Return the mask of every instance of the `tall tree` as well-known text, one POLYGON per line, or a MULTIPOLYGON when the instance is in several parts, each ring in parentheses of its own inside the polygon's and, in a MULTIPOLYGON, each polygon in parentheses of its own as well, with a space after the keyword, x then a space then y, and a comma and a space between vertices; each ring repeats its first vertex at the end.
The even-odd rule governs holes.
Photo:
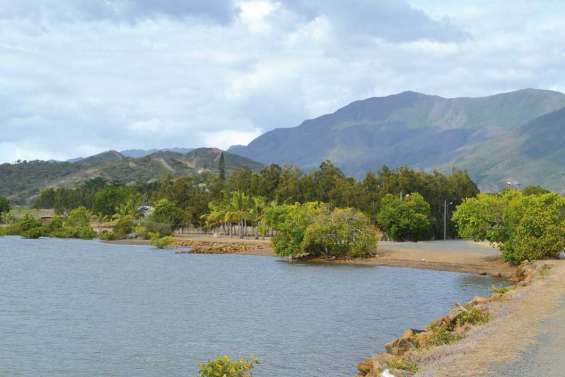
POLYGON ((226 176, 225 163, 225 159, 224 154, 225 153, 221 152, 219 162, 219 175, 220 179, 222 182, 225 181, 226 176))
POLYGON ((1 215, 10 211, 10 202, 5 197, 1 197, 0 195, 0 215, 1 215))

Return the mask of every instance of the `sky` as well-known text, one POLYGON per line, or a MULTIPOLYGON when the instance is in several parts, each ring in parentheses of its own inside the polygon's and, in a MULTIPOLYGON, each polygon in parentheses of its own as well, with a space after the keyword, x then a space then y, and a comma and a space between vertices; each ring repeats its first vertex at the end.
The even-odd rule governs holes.
POLYGON ((561 0, 309 0, 0 0, 0 162, 39 159, 69 159, 113 149, 184 147, 207 146, 225 148, 235 144, 246 144, 269 129, 298 126, 303 120, 331 112, 355 100, 410 90, 449 97, 480 96, 530 87, 565 91, 565 2, 561 0))

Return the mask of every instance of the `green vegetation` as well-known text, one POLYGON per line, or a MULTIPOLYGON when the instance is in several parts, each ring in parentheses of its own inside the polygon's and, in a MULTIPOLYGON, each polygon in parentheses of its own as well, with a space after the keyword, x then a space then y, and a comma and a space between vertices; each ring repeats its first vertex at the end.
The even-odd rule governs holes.
POLYGON ((417 241, 429 239, 431 231, 431 225, 430 206, 419 193, 412 193, 403 198, 388 194, 381 200, 381 209, 377 216, 377 221, 381 228, 392 240, 401 241, 417 241))
POLYGON ((409 361, 402 357, 395 357, 387 363, 387 367, 393 369, 404 370, 408 371, 412 373, 416 373, 418 369, 417 364, 413 362, 409 361))
POLYGON ((259 363, 255 358, 241 358, 237 360, 233 360, 226 356, 220 356, 199 365, 199 372, 198 377, 252 377, 253 373, 252 371, 255 365, 259 363))
POLYGON ((174 238, 169 236, 161 237, 160 234, 156 233, 150 233, 148 234, 150 241, 150 245, 155 247, 159 249, 164 249, 168 247, 174 243, 174 238))
POLYGON ((489 313, 483 310, 474 307, 460 313, 456 319, 456 326, 463 326, 467 324, 474 325, 483 324, 489 321, 490 317, 489 313))
POLYGON ((500 246, 505 260, 516 264, 526 260, 533 260, 557 257, 565 248, 565 198, 553 193, 525 195, 519 191, 507 190, 497 194, 481 194, 474 198, 468 198, 457 208, 453 216, 462 237, 477 240, 487 240, 500 246))
POLYGON ((7 198, 0 196, 0 219, 1 219, 3 215, 9 212, 11 208, 9 200, 7 198))
POLYGON ((431 335, 424 345, 425 346, 439 346, 452 343, 458 341, 461 337, 451 331, 448 325, 441 323, 433 323, 429 328, 431 335))
POLYGON ((377 241, 377 232, 367 217, 357 210, 351 209, 332 209, 328 206, 318 203, 311 202, 303 204, 272 206, 265 209, 265 222, 268 227, 274 230, 275 234, 271 240, 278 256, 286 256, 335 257, 364 257, 372 255, 376 251, 377 241))
MULTIPOLYGON (((139 158, 130 158, 114 151, 106 152, 74 162, 44 161, 19 161, 14 164, 0 164, 0 196, 4 196, 11 200, 13 204, 28 205, 33 197, 49 187, 76 187, 96 178, 104 177, 109 181, 127 186, 140 184, 144 185, 170 175, 175 177, 190 176, 198 178, 207 175, 217 175, 221 151, 213 148, 199 148, 184 154, 166 151, 159 151, 150 155, 139 158)), ((227 175, 240 168, 259 169, 264 165, 257 162, 224 151, 225 171, 227 175)), ((91 203, 80 203, 84 206, 98 213, 91 207, 91 203)), ((68 191, 64 196, 64 200, 70 196, 68 191)), ((49 205, 44 208, 57 208, 49 205)))
MULTIPOLYGON (((157 221, 153 224, 146 218, 148 230, 165 235, 178 228, 205 228, 226 234, 247 236, 245 231, 250 230, 256 235, 261 232, 254 227, 261 226, 258 213, 251 213, 251 207, 262 210, 254 201, 259 200, 265 203, 291 204, 313 202, 327 203, 331 208, 355 208, 364 213, 375 224, 384 199, 389 194, 398 197, 403 193, 419 193, 429 205, 429 227, 425 238, 443 238, 443 215, 445 199, 457 206, 464 198, 476 195, 479 191, 466 173, 455 170, 448 176, 437 172, 429 173, 413 170, 405 167, 393 170, 386 168, 381 169, 377 175, 369 172, 361 182, 346 176, 337 167, 326 161, 319 168, 306 174, 295 168, 272 165, 258 171, 247 169, 234 170, 222 181, 217 174, 205 174, 181 178, 166 176, 156 182, 127 185, 98 178, 83 183, 73 188, 45 189, 33 204, 37 208, 52 208, 63 214, 82 205, 100 217, 110 219, 117 214, 122 214, 121 207, 128 206, 130 215, 136 215, 136 209, 141 205, 155 206, 161 199, 166 199, 176 207, 176 213, 166 221, 157 221)), ((448 236, 456 236, 453 224, 448 221, 448 236)))
POLYGON ((34 239, 42 237, 70 238, 91 239, 96 238, 96 233, 90 226, 90 212, 82 206, 71 211, 68 216, 64 217, 57 216, 47 221, 43 222, 37 219, 32 215, 28 213, 19 219, 11 217, 6 227, 0 228, 1 232, 0 235, 18 235, 25 238, 34 239))
POLYGON ((415 165, 426 170, 456 167, 467 170, 479 185, 494 190, 504 187, 509 177, 523 184, 540 183, 554 190, 563 190, 565 183, 563 168, 565 137, 562 127, 565 117, 565 94, 551 91, 526 89, 480 98, 446 98, 411 92, 356 101, 334 112, 306 121, 298 127, 276 129, 260 136, 246 147, 233 147, 231 151, 256 160, 287 164, 295 164, 306 169, 314 168, 320 159, 330 159, 347 173, 360 178, 369 170, 384 164, 392 166, 415 165))
POLYGON ((503 295, 515 289, 515 286, 500 287, 492 286, 491 289, 491 295, 503 295))

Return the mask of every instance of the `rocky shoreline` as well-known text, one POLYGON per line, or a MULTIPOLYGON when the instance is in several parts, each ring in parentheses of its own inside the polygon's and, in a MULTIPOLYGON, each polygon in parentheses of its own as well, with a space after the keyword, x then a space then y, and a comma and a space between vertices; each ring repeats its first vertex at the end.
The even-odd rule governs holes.
POLYGON ((472 329, 488 322, 491 318, 492 306, 510 298, 514 290, 521 289, 530 285, 536 277, 545 275, 550 268, 548 264, 540 263, 524 263, 518 267, 514 281, 515 285, 506 288, 494 289, 490 297, 476 297, 464 304, 455 304, 448 314, 434 321, 423 330, 413 329, 407 329, 402 336, 384 345, 385 351, 378 353, 359 363, 358 368, 358 374, 354 377, 407 377, 418 376, 418 371, 430 360, 430 354, 434 354, 434 348, 450 346, 465 338, 472 329))
POLYGON ((269 245, 262 241, 252 241, 254 240, 239 241, 235 240, 231 241, 220 240, 216 241, 202 240, 175 240, 175 246, 181 249, 176 252, 180 254, 184 253, 207 254, 250 254, 263 255, 266 253, 272 254, 272 250, 269 245), (190 248, 190 250, 181 250, 183 248, 190 248))

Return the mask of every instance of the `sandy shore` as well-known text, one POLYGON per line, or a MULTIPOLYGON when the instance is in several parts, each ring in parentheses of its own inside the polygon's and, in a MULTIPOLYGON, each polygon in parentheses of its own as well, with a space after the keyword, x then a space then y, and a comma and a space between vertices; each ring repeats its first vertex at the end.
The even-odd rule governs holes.
MULTIPOLYGON (((473 273, 509 278, 515 275, 515 267, 502 262, 499 251, 485 244, 459 240, 449 241, 409 242, 379 242, 377 256, 365 259, 331 260, 316 260, 313 262, 326 263, 401 267, 473 273)), ((245 239, 225 237, 216 237, 198 234, 194 235, 176 236, 175 241, 178 246, 196 246, 201 249, 210 249, 209 253, 227 253, 247 255, 275 256, 269 239, 245 239)), ((109 242, 121 244, 148 244, 148 241, 140 240, 121 240, 109 242)))

